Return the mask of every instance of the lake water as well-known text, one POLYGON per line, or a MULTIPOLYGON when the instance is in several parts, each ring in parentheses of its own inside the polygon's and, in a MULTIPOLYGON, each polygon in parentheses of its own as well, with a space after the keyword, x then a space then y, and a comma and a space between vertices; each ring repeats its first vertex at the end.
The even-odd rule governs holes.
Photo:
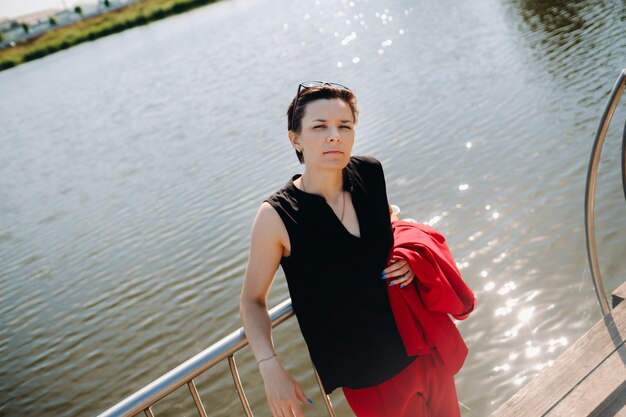
MULTIPOLYGON (((301 80, 330 80, 351 86, 359 98, 360 116, 353 154, 371 154, 383 162, 390 201, 402 208, 401 216, 430 223, 445 235, 465 279, 478 295, 478 309, 458 325, 471 352, 455 379, 464 417, 487 416, 554 360, 601 317, 587 262, 583 221, 585 178, 595 130, 609 92, 626 61, 626 3, 618 1, 515 0, 431 1, 388 0, 344 1, 229 0, 66 50, 0 74, 0 415, 46 415, 62 417, 96 415, 239 327, 238 296, 247 259, 250 228, 259 204, 297 172, 303 172, 287 141, 285 111, 301 80)), ((608 292, 626 279, 626 207, 620 181, 620 146, 626 105, 622 102, 613 119, 601 161, 596 202, 600 263, 608 292)), ((315 404, 306 408, 306 416, 326 415, 295 319, 273 330, 277 352, 315 404)), ((221 364, 196 381, 210 416, 243 415, 226 364, 221 364)), ((255 416, 269 416, 261 380, 249 348, 237 357, 255 416)), ((196 416, 185 388, 155 406, 156 416, 196 416)), ((283 273, 279 270, 269 299, 272 306, 288 296, 283 273)), ((351 415, 340 390, 331 395, 339 416, 351 415)))

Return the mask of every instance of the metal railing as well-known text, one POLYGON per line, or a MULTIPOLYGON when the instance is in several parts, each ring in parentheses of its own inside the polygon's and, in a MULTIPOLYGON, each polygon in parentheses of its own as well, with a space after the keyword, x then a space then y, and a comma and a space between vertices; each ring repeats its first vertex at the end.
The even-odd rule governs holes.
MULTIPOLYGON (((595 233, 595 192, 598 169, 602 148, 607 131, 612 118, 619 101, 626 87, 626 69, 623 69, 616 82, 612 90, 605 108, 599 123, 591 153, 587 176, 585 199, 585 226, 587 253, 590 266, 593 283, 603 315, 608 315, 611 311, 601 275, 597 254, 596 238, 595 233)), ((622 143, 622 156, 621 161, 622 179, 622 183, 625 199, 626 197, 626 125, 622 143)))
MULTIPOLYGON (((99 415, 98 417, 131 417, 143 412, 148 417, 154 417, 155 415, 151 407, 157 402, 182 386, 187 384, 200 417, 208 417, 193 379, 227 358, 236 389, 246 416, 253 417, 252 412, 240 380, 234 355, 238 351, 249 344, 242 327, 235 331, 133 394, 99 415)), ((272 329, 294 315, 290 297, 269 311, 272 329)), ((313 365, 314 372, 328 412, 331 417, 336 417, 329 397, 325 392, 319 376, 313 365)))

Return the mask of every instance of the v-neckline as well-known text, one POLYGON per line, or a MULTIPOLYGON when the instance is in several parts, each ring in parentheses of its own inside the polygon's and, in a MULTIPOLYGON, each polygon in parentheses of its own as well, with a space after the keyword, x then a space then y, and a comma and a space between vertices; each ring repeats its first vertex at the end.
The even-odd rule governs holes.
POLYGON ((355 213, 357 219, 357 223, 359 227, 360 236, 357 236, 351 233, 337 216, 331 206, 324 200, 325 205, 326 205, 334 217, 345 232, 347 234, 354 239, 361 240, 363 235, 363 231, 361 223, 362 223, 359 218, 359 213, 357 209, 357 205, 354 200, 353 195, 350 191, 344 190, 349 194, 355 213))
POLYGON ((290 186, 298 193, 303 196, 312 200, 317 200, 325 206, 335 220, 339 225, 345 234, 358 241, 362 241, 364 232, 363 225, 362 216, 354 197, 353 188, 348 175, 344 175, 344 189, 350 196, 359 227, 359 232, 360 236, 356 236, 350 232, 336 214, 323 196, 306 192, 295 186, 294 181, 299 178, 303 174, 295 174, 290 181, 290 186))

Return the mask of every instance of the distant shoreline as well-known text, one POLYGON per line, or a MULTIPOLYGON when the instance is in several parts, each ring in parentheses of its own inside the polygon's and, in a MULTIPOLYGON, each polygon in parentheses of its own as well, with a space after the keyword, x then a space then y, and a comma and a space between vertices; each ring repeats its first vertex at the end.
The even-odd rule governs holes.
POLYGON ((172 0, 165 2, 161 0, 143 0, 143 1, 127 6, 90 18, 79 21, 73 24, 49 31, 36 38, 20 43, 15 46, 0 50, 0 71, 14 67, 23 63, 31 61, 84 42, 93 40, 158 20, 219 1, 220 0, 172 0))

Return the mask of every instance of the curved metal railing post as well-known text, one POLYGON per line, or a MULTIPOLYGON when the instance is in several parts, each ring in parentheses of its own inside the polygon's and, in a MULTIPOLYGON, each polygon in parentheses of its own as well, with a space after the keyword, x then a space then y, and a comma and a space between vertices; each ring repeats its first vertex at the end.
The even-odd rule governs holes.
POLYGON ((625 201, 626 199, 626 122, 625 120, 622 142, 621 168, 622 172, 622 184, 624 195, 625 201))
MULTIPOLYGON (((591 153, 587 177, 585 196, 585 224, 586 242, 588 258, 595 290, 602 312, 604 316, 609 315, 611 310, 606 294, 599 267, 595 234, 595 194, 597 175, 601 152, 605 137, 614 112, 626 86, 626 69, 623 69, 616 82, 613 88, 599 123, 591 153)), ((622 146, 622 177, 624 178, 624 153, 626 150, 622 146)), ((626 197, 626 179, 624 179, 625 195, 626 197)))

